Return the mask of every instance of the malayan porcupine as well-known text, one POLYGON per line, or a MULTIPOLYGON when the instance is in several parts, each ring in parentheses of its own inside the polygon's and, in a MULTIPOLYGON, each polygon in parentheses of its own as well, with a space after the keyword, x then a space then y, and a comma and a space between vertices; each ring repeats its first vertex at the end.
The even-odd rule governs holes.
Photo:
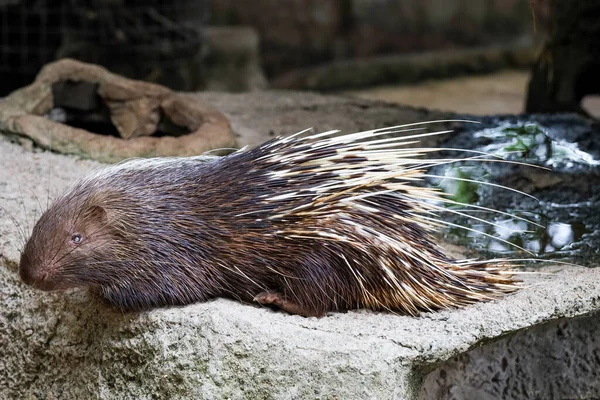
POLYGON ((124 311, 193 303, 220 296, 273 305, 291 313, 319 316, 329 311, 366 308, 416 315, 419 311, 461 306, 494 298, 518 288, 505 263, 452 259, 437 245, 433 235, 443 223, 435 213, 445 209, 442 202, 453 203, 438 190, 413 184, 427 176, 428 167, 457 161, 421 157, 437 148, 409 148, 419 137, 444 133, 409 134, 421 124, 410 125, 337 136, 335 131, 316 134, 299 133, 289 137, 273 139, 253 149, 239 151, 224 157, 163 158, 132 160, 99 170, 76 183, 41 216, 22 252, 19 271, 23 281, 45 291, 85 286, 107 303, 124 311), (381 136, 409 131, 408 136, 381 136))

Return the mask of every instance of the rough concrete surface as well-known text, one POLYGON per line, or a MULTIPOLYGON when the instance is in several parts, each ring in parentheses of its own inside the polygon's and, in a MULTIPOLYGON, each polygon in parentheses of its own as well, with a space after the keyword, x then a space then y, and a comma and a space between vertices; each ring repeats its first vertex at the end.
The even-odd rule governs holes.
MULTIPOLYGON (((67 156, 29 150, 0 138, 0 299, 0 398, 53 399, 155 399, 159 398, 252 399, 397 399, 436 398, 443 392, 447 398, 497 398, 494 391, 466 392, 465 385, 478 389, 490 377, 486 369, 500 362, 506 349, 520 354, 520 362, 507 358, 505 371, 533 371, 538 354, 528 342, 556 329, 556 324, 569 323, 569 318, 591 314, 600 306, 600 269, 546 267, 548 274, 527 276, 527 288, 502 300, 415 318, 367 311, 330 314, 322 319, 305 318, 221 299, 179 308, 161 309, 139 314, 122 314, 103 308, 76 290, 65 294, 40 293, 20 283, 16 271, 21 240, 12 216, 28 229, 34 214, 44 207, 49 191, 55 193, 97 164, 67 156), (527 338, 528 332, 514 334, 537 325, 534 339, 527 338), (427 385, 419 395, 423 378, 427 385), (479 365, 464 361, 467 356, 479 365)), ((434 118, 433 114, 377 103, 333 97, 287 93, 268 93, 251 95, 203 95, 229 115, 243 145, 269 137, 269 131, 290 133, 313 124, 322 130, 337 125, 346 131, 434 118)), ((522 395, 514 391, 506 398, 577 398, 577 392, 550 388, 522 395)), ((571 343, 584 343, 598 354, 597 346, 589 334, 597 331, 577 322, 568 329, 582 329, 572 336, 571 343)), ((514 375, 510 376, 523 387, 531 384, 514 375)), ((572 374, 568 366, 562 372, 564 380, 572 374)), ((547 346, 557 346, 556 342, 548 339, 547 346)))
POLYGON ((597 376, 600 365, 600 347, 598 343, 600 335, 600 326, 597 314, 587 317, 571 319, 564 318, 511 335, 496 342, 456 356, 428 375, 419 394, 419 399, 459 400, 474 399, 486 400, 501 399, 599 399, 600 381, 597 376))

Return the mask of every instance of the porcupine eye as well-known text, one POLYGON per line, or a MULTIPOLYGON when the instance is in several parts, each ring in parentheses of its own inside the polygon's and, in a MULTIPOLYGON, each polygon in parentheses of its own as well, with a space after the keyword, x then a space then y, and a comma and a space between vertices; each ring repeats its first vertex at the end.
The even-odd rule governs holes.
POLYGON ((79 245, 83 240, 82 234, 76 233, 71 236, 71 243, 75 245, 79 245))

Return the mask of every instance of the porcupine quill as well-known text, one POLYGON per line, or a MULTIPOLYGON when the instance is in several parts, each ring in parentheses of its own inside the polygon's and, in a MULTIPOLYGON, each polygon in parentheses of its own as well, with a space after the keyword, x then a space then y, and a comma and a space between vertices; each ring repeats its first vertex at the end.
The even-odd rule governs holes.
MULTIPOLYGON (((456 226, 439 218, 439 211, 464 213, 441 206, 441 202, 479 208, 484 207, 454 202, 437 189, 414 184, 428 177, 429 167, 461 161, 457 159, 424 159, 425 154, 442 150, 437 148, 408 148, 423 137, 451 132, 418 133, 420 123, 337 136, 338 130, 308 135, 307 130, 288 137, 275 138, 255 148, 220 157, 207 156, 132 160, 104 168, 83 178, 52 204, 37 222, 21 256, 20 275, 25 282, 45 291, 84 286, 106 303, 124 311, 185 304, 221 297, 274 305, 291 313, 317 317, 329 311, 365 308, 415 315, 422 311, 461 306, 496 298, 520 288, 504 260, 456 260, 446 255, 433 237, 443 225, 456 226), (398 132, 408 135, 381 138, 398 132)), ((481 160, 482 153, 471 151, 477 155, 466 159, 481 160)))

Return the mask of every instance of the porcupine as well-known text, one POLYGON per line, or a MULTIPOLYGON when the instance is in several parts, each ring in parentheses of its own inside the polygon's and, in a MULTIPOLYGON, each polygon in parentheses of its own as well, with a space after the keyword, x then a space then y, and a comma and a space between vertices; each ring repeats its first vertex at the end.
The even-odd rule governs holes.
POLYGON ((420 123, 338 136, 336 130, 312 135, 304 131, 289 137, 276 138, 250 150, 244 149, 223 157, 158 158, 132 160, 104 168, 83 178, 52 204, 37 222, 20 258, 20 275, 26 283, 43 290, 58 290, 84 286, 106 303, 127 312, 197 302, 220 296, 272 305, 291 313, 318 317, 329 311, 365 308, 415 315, 420 312, 467 305, 475 302, 497 298, 520 287, 504 262, 453 259, 446 255, 433 236, 443 223, 435 213, 445 208, 439 203, 452 202, 437 189, 413 184, 426 178, 429 167, 454 161, 422 158, 425 153, 436 152, 437 148, 409 148, 419 137, 446 133, 450 131, 411 134, 420 123), (408 132, 408 136, 396 136, 400 132, 408 132))

